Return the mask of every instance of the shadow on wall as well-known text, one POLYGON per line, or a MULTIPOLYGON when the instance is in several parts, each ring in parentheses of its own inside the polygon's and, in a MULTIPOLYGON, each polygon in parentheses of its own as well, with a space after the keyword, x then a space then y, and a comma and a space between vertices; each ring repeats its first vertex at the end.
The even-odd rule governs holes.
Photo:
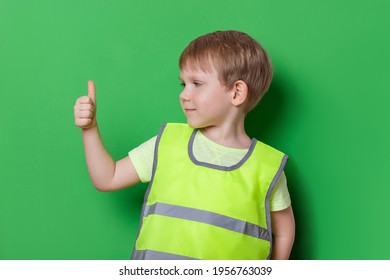
MULTIPOLYGON (((256 108, 248 114, 246 121, 246 130, 249 136, 262 141, 267 144, 273 146, 273 142, 281 142, 286 143, 286 147, 290 147, 287 140, 276 139, 277 135, 287 135, 285 134, 277 133, 281 126, 286 127, 286 124, 280 125, 284 122, 290 122, 285 110, 287 110, 289 105, 287 100, 287 93, 288 89, 283 87, 284 83, 280 78, 274 79, 268 93, 264 97, 256 108)), ((289 150, 289 160, 285 169, 288 182, 288 186, 292 202, 296 225, 296 234, 293 248, 290 259, 306 260, 314 258, 314 250, 315 244, 313 238, 315 238, 312 228, 312 219, 310 202, 306 198, 302 184, 301 185, 299 163, 294 157, 294 150, 289 150)), ((299 109, 295 108, 287 111, 291 112, 299 109)), ((298 104, 296 101, 294 104, 298 104)))

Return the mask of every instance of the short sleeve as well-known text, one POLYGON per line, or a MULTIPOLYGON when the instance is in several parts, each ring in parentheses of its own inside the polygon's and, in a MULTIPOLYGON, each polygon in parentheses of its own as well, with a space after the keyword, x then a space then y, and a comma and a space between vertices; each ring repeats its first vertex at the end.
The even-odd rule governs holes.
POLYGON ((270 202, 270 211, 279 211, 283 210, 287 208, 291 205, 291 201, 289 193, 287 186, 287 181, 286 176, 284 172, 283 171, 277 182, 271 195, 270 202))
POLYGON ((154 152, 157 136, 155 136, 129 152, 128 154, 137 173, 140 179, 143 183, 149 182, 151 180, 153 164, 154 152))

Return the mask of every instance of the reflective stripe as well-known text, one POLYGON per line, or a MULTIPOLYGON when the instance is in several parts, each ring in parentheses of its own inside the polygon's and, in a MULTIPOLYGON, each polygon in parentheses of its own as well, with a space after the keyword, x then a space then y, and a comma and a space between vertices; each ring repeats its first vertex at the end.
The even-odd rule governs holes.
MULTIPOLYGON (((271 195, 276 184, 280 176, 281 175, 288 160, 288 156, 284 155, 278 170, 273 179, 268 190, 268 192, 266 196, 265 209, 266 207, 266 216, 267 226, 269 233, 269 234, 272 238, 272 227, 271 220, 270 201, 271 195)), ((271 247, 267 259, 270 259, 271 257, 273 246, 273 240, 271 237, 270 244, 271 247)))
POLYGON ((155 214, 194 221, 204 223, 223 228, 264 240, 270 240, 269 231, 255 224, 247 222, 226 216, 203 210, 192 208, 174 205, 163 203, 156 203, 152 205, 146 205, 144 211, 144 215, 145 217, 152 214, 155 214))
POLYGON ((133 258, 131 259, 138 260, 197 260, 194 258, 192 258, 184 256, 173 254, 161 252, 150 250, 135 250, 133 254, 133 258))

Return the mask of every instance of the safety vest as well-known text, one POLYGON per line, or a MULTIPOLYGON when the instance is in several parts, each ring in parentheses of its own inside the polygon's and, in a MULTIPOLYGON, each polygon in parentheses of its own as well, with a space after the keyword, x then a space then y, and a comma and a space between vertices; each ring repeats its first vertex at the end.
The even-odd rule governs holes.
POLYGON ((190 127, 186 124, 164 124, 157 137, 151 181, 145 195, 145 200, 142 210, 140 227, 133 254, 131 259, 205 259, 212 260, 223 259, 227 260, 238 259, 270 259, 272 247, 272 235, 270 211, 270 196, 279 176, 282 172, 287 161, 287 156, 271 147, 253 139, 250 147, 245 157, 238 163, 229 167, 220 166, 198 161, 193 154, 193 143, 197 130, 190 127))

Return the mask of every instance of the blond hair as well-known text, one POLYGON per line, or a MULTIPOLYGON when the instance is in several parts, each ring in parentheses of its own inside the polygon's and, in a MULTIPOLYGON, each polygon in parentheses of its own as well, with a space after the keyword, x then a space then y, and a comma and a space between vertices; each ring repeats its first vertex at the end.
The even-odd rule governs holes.
POLYGON ((254 108, 267 91, 271 83, 272 77, 272 67, 271 62, 267 54, 263 48, 258 42, 248 35, 242 32, 229 30, 231 31, 218 31, 201 36, 192 41, 184 50, 181 55, 179 61, 179 66, 181 70, 187 67, 199 68, 204 71, 209 71, 212 66, 217 70, 221 84, 231 89, 236 81, 241 80, 247 84, 248 88, 248 95, 244 111, 249 112, 254 108))

